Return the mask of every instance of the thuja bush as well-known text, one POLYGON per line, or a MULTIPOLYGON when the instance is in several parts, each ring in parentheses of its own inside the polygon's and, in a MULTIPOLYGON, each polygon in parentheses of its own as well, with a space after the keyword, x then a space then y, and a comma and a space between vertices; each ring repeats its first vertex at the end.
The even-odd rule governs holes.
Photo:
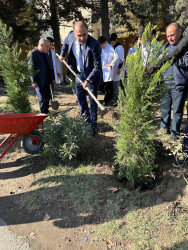
POLYGON ((28 92, 28 87, 30 84, 30 74, 31 74, 28 70, 28 59, 20 60, 20 56, 22 52, 18 47, 18 43, 13 41, 13 32, 12 28, 8 28, 0 19, 0 34, 1 32, 0 39, 0 74, 3 78, 6 86, 6 91, 8 96, 8 100, 7 102, 9 110, 14 113, 26 113, 31 111, 28 92))
POLYGON ((153 177, 154 177, 153 170, 156 166, 155 161, 156 154, 155 143, 155 133, 156 127, 154 123, 156 113, 159 108, 156 104, 164 94, 167 88, 167 84, 163 84, 163 74, 170 66, 172 62, 168 62, 155 72, 151 73, 146 73, 149 68, 158 62, 160 54, 167 52, 163 50, 163 43, 158 43, 156 38, 151 42, 151 35, 152 27, 148 24, 142 37, 143 44, 145 44, 145 48, 147 52, 147 58, 143 66, 143 48, 136 46, 136 53, 128 56, 126 60, 126 67, 127 77, 126 82, 123 83, 125 88, 126 97, 121 89, 120 91, 118 112, 120 117, 119 121, 115 126, 117 133, 116 141, 115 145, 116 149, 116 155, 115 157, 118 168, 118 173, 119 177, 126 177, 133 185, 138 184, 149 184, 153 177))
POLYGON ((48 119, 46 120, 45 125, 44 141, 46 146, 47 153, 48 153, 54 158, 68 159, 70 160, 77 157, 78 155, 82 153, 86 142, 89 131, 89 126, 87 126, 83 119, 84 118, 74 118, 68 117, 64 112, 64 114, 57 116, 52 116, 48 119))

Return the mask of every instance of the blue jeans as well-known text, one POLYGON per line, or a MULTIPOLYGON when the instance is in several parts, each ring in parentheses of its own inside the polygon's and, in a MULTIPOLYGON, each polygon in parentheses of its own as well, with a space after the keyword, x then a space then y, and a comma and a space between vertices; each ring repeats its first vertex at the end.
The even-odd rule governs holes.
MULTIPOLYGON (((98 107, 96 103, 90 95, 89 94, 90 108, 90 112, 89 110, 86 95, 87 97, 87 91, 82 87, 81 82, 80 84, 76 78, 76 80, 75 85, 79 108, 81 116, 87 120, 89 122, 91 122, 91 127, 92 129, 96 129, 97 127, 97 113, 98 107)), ((94 95, 97 99, 97 93, 99 85, 97 84, 90 84, 89 87, 90 90, 94 95)), ((85 79, 80 79, 84 82, 85 79)), ((79 77, 81 78, 80 75, 79 77)))
POLYGON ((168 130, 170 129, 171 119, 171 107, 173 107, 173 117, 171 129, 171 133, 177 135, 179 134, 183 115, 183 111, 186 98, 187 94, 187 88, 182 89, 177 91, 174 84, 173 86, 169 87, 168 91, 165 95, 161 101, 161 123, 160 128, 166 129, 168 130))

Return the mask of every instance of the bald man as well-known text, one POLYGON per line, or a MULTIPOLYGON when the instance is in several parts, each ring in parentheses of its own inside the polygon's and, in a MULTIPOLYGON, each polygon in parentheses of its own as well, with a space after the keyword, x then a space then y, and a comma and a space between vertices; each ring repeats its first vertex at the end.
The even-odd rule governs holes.
POLYGON ((43 113, 48 114, 49 112, 49 102, 51 98, 50 85, 51 84, 55 84, 55 78, 54 74, 53 69, 51 69, 49 60, 47 56, 47 54, 49 50, 50 44, 49 46, 49 41, 43 38, 41 38, 38 43, 38 47, 32 51, 31 52, 29 56, 30 57, 29 61, 29 65, 33 67, 35 74, 31 77, 32 85, 35 89, 38 97, 40 109, 40 112, 43 113))
MULTIPOLYGON (((183 110, 187 94, 188 86, 188 51, 185 51, 183 55, 179 56, 171 67, 165 72, 164 77, 169 77, 164 82, 168 84, 172 84, 168 87, 168 91, 165 95, 161 102, 161 128, 166 130, 167 133, 170 133, 170 128, 171 130, 172 137, 175 141, 180 132, 180 128, 183 115, 183 110), (173 119, 171 124, 171 105, 173 108, 173 119)), ((182 30, 178 23, 172 23, 166 27, 166 34, 168 42, 164 47, 168 49, 168 53, 173 52, 180 41, 182 37, 182 30)))
POLYGON ((73 32, 70 32, 66 38, 62 47, 60 60, 65 59, 65 56, 68 52, 68 63, 71 68, 75 71, 84 83, 83 87, 77 79, 75 79, 75 85, 79 108, 81 116, 85 118, 89 124, 91 122, 91 129, 93 139, 96 135, 97 129, 97 105, 93 99, 89 95, 90 105, 90 112, 89 110, 87 101, 86 96, 87 94, 85 89, 87 86, 96 97, 97 97, 98 88, 100 84, 101 68, 101 49, 98 41, 88 34, 88 28, 86 23, 82 21, 76 21, 73 27, 73 32))
POLYGON ((173 58, 174 58, 174 62, 179 59, 180 56, 185 53, 188 49, 188 26, 183 33, 182 36, 181 40, 179 42, 175 48, 172 52, 163 57, 162 58, 159 62, 157 66, 156 64, 156 68, 160 67, 167 61, 172 59, 173 58))

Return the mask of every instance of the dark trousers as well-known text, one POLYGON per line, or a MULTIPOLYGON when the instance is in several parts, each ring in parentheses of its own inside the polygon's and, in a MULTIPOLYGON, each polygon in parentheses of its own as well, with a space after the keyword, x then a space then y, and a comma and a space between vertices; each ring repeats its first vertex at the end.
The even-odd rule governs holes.
MULTIPOLYGON (((98 107, 96 103, 90 95, 89 94, 90 106, 90 112, 89 110, 86 95, 87 97, 87 91, 83 89, 82 85, 76 79, 75 85, 79 108, 81 116, 87 120, 87 122, 91 123, 91 127, 92 129, 96 129, 97 127, 97 113, 98 107)), ((90 84, 89 88, 90 90, 94 95, 97 99, 97 93, 99 85, 97 84, 90 84)), ((82 79, 83 82, 86 79, 82 79)))
POLYGON ((42 87, 37 88, 36 91, 38 98, 40 110, 41 114, 42 113, 48 114, 49 112, 49 102, 51 98, 50 88, 50 84, 49 84, 47 85, 46 85, 42 87))
MULTIPOLYGON (((183 150, 187 155, 188 153, 188 118, 187 120, 187 124, 186 125, 184 134, 185 134, 183 141, 183 150)), ((187 111, 188 113, 188 110, 187 111)))
POLYGON ((106 104, 113 99, 113 82, 111 81, 107 82, 104 82, 104 95, 105 93, 104 100, 105 104, 106 104))
POLYGON ((169 88, 169 89, 161 101, 161 124, 160 126, 161 128, 169 130, 170 129, 171 119, 171 107, 173 107, 173 117, 171 129, 171 133, 177 135, 179 134, 183 115, 183 111, 186 98, 187 94, 187 88, 185 88, 181 90, 176 90, 175 86, 174 85, 170 87, 169 88))

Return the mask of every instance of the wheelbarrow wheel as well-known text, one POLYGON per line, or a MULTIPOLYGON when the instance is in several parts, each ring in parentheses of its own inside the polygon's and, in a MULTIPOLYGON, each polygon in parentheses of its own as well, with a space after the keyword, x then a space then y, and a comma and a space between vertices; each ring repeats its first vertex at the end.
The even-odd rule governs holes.
POLYGON ((36 131, 32 131, 30 134, 35 137, 35 138, 41 140, 37 143, 33 143, 33 139, 28 135, 24 135, 23 138, 22 143, 21 141, 21 146, 22 146, 26 153, 31 154, 35 154, 42 150, 44 145, 44 144, 41 139, 42 137, 40 133, 36 131))

